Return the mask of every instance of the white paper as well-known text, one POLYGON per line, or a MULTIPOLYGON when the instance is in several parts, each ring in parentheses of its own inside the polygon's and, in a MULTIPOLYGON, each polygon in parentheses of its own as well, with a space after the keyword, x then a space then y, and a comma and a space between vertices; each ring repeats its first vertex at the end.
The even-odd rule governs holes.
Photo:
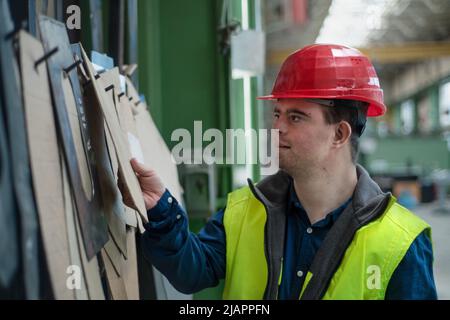
POLYGON ((129 143, 130 150, 132 157, 137 159, 140 163, 145 164, 145 161, 142 148, 140 143, 137 137, 131 133, 129 132, 127 132, 128 139, 129 143))

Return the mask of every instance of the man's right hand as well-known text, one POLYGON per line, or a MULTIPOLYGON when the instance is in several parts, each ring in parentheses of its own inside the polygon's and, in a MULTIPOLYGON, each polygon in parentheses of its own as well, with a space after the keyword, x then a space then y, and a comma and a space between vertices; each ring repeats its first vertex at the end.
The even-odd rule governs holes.
MULTIPOLYGON (((134 157, 130 162, 133 169, 138 179, 142 191, 145 204, 147 210, 148 210, 154 207, 162 196, 165 191, 165 188, 161 180, 158 176, 155 171, 138 162, 134 157)), ((133 208, 133 202, 129 193, 119 180, 119 188, 122 194, 123 200, 126 205, 133 208)))

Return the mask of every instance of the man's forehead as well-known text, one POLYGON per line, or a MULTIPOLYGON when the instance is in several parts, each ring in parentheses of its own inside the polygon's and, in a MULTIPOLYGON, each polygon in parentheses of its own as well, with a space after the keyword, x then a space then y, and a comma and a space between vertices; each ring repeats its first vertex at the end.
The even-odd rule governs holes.
POLYGON ((277 110, 281 112, 286 111, 290 111, 297 110, 310 113, 320 112, 322 108, 320 105, 312 102, 301 99, 278 99, 275 103, 275 110, 277 110))

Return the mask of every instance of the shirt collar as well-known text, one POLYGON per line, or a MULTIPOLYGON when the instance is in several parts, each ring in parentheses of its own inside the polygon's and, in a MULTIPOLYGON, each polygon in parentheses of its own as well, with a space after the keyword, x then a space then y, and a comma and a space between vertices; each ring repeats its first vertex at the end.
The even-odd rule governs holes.
MULTIPOLYGON (((288 214, 294 214, 298 212, 302 218, 305 218, 309 225, 309 219, 295 191, 294 185, 291 180, 288 211, 288 214)), ((352 200, 352 196, 342 204, 337 208, 333 210, 329 213, 321 220, 316 222, 311 226, 318 227, 324 227, 328 226, 336 221, 340 215, 352 200)))

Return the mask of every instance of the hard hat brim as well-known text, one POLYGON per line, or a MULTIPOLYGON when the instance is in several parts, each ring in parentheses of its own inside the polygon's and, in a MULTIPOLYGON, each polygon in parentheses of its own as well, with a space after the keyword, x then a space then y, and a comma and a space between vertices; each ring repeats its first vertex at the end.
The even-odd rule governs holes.
MULTIPOLYGON (((384 115, 387 109, 385 105, 373 100, 369 99, 365 99, 358 95, 327 95, 326 99, 339 99, 352 100, 363 101, 369 103, 367 114, 368 117, 375 117, 384 115)), ((324 95, 312 95, 290 94, 270 94, 272 95, 260 96, 255 99, 260 100, 266 100, 289 99, 304 99, 308 98, 313 99, 324 99, 324 95)))

